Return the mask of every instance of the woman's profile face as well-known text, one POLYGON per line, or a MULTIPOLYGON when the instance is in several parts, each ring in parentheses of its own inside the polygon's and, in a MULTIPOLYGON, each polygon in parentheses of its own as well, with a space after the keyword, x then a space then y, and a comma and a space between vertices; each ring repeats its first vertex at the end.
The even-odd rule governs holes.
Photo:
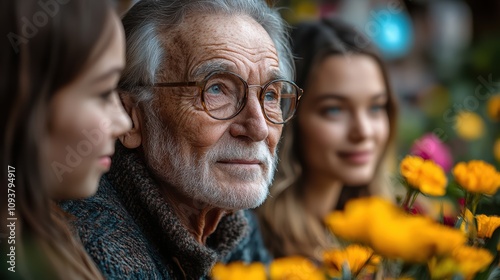
POLYGON ((66 199, 86 197, 95 193, 100 177, 109 170, 114 149, 114 144, 117 137, 131 128, 131 122, 123 109, 117 93, 115 89, 125 62, 124 54, 124 36, 120 21, 116 15, 112 14, 105 29, 91 54, 86 66, 74 80, 55 93, 50 103, 50 107, 48 151, 51 186, 56 186, 51 190, 51 196, 55 199, 66 199))
POLYGON ((298 123, 300 130, 300 141, 307 174, 319 179, 332 180, 339 180, 342 184, 354 186, 370 183, 373 178, 378 164, 387 144, 390 130, 386 107, 389 98, 381 70, 376 60, 367 55, 358 54, 354 55, 331 55, 325 58, 311 73, 308 82, 309 86, 306 90, 300 105, 298 115, 298 123))

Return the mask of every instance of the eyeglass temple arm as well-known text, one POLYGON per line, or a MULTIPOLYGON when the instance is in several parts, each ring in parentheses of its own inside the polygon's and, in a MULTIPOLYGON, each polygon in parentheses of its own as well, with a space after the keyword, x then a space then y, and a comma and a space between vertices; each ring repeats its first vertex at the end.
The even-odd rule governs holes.
POLYGON ((199 86, 201 85, 197 82, 174 82, 170 83, 155 83, 154 86, 157 87, 188 87, 199 86))

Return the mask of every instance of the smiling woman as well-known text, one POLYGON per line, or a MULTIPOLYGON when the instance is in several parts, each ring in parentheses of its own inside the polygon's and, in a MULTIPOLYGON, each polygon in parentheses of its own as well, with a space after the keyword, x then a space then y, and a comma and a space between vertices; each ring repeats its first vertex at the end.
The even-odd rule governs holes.
MULTIPOLYGON (((102 276, 68 228, 65 215, 56 204, 54 200, 87 197, 95 193, 100 176, 109 169, 116 138, 130 128, 130 121, 121 106, 115 88, 124 64, 124 35, 119 19, 107 1, 98 0, 44 1, 17 0, 13 1, 2 1, 0 11, 0 34, 5 38, 0 45, 0 110, 2 115, 0 127, 5 136, 1 138, 1 166, 9 171, 0 173, 1 184, 8 184, 8 207, 1 207, 2 226, 6 220, 9 226, 8 257, 9 270, 1 270, 2 279, 102 279, 102 276)), ((6 254, 2 253, 2 264, 6 254)))
POLYGON ((396 104, 383 63, 367 39, 350 27, 334 19, 324 19, 317 22, 304 23, 296 28, 293 34, 297 71, 297 85, 305 90, 296 116, 284 130, 283 140, 280 144, 280 161, 277 175, 270 192, 271 196, 258 211, 267 245, 276 257, 299 254, 321 262, 322 251, 335 245, 334 237, 329 234, 322 221, 327 214, 336 209, 342 209, 347 201, 355 197, 376 195, 387 197, 391 196, 388 179, 384 177, 384 170, 388 163, 395 131, 396 113, 396 104))

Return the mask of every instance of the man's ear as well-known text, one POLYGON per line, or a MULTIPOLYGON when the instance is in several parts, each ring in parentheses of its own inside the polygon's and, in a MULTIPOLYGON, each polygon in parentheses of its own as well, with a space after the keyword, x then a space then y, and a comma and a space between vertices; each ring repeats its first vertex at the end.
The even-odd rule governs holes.
POLYGON ((128 93, 120 93, 121 100, 125 110, 130 117, 132 124, 132 129, 123 135, 118 138, 124 146, 130 149, 136 148, 140 146, 142 142, 142 120, 141 113, 138 107, 128 93))

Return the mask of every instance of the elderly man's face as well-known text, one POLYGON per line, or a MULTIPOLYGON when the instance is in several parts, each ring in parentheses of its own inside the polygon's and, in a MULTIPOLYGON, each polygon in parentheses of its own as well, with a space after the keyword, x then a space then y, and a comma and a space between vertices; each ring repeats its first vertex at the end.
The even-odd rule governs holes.
MULTIPOLYGON (((176 87, 174 88, 157 88, 155 93, 157 97, 153 104, 159 113, 156 117, 146 116, 145 138, 143 144, 147 162, 149 166, 159 178, 173 186, 175 190, 198 200, 218 207, 230 209, 239 209, 257 207, 266 197, 275 170, 276 147, 283 127, 266 121, 259 102, 259 88, 251 87, 246 105, 236 117, 228 120, 215 120, 203 110, 197 87, 176 87)), ((279 71, 278 58, 273 42, 263 27, 248 16, 209 15, 205 16, 193 15, 187 17, 176 33, 168 35, 165 74, 157 78, 157 82, 175 82, 200 81, 213 71, 222 70, 234 72, 239 75, 251 85, 263 85, 274 79, 279 71)))

